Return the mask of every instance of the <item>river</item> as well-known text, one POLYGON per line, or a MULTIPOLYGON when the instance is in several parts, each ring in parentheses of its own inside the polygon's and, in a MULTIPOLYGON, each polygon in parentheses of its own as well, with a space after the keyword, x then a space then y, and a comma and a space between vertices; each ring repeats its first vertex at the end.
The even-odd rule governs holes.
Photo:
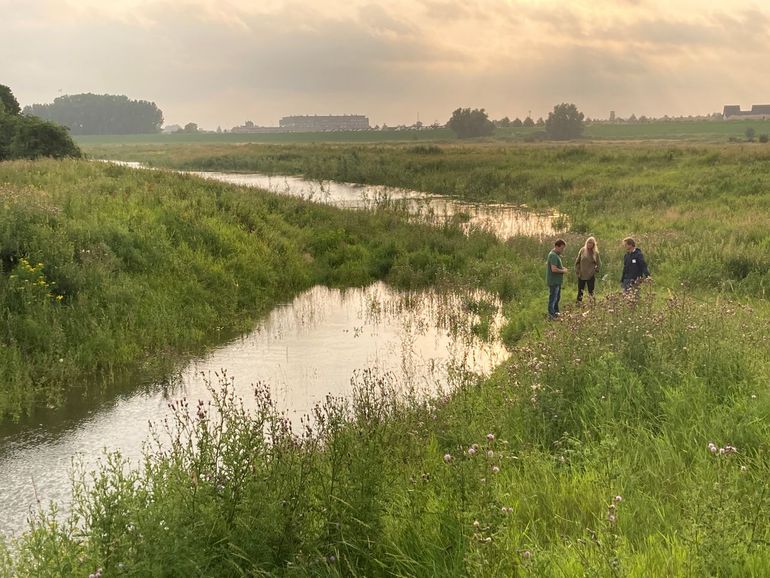
MULTIPOLYGON (((210 387, 224 372, 247 401, 254 382, 268 383, 278 406, 296 421, 327 395, 349 396, 354 381, 365 369, 391 377, 393 382, 408 390, 431 395, 450 388, 453 380, 467 372, 486 375, 506 358, 505 349, 496 338, 501 320, 498 301, 482 293, 442 294, 432 291, 401 293, 380 282, 368 287, 344 290, 316 286, 275 309, 251 332, 213 349, 207 354, 181 366, 172 382, 150 382, 140 374, 130 376, 128 383, 105 396, 85 399, 61 411, 42 413, 21 424, 0 429, 0 534, 10 537, 25 529, 28 512, 56 500, 65 510, 71 494, 70 472, 73 458, 79 460, 86 469, 93 468, 104 452, 117 450, 137 464, 151 423, 160 423, 170 415, 169 400, 185 397, 190 400, 211 399, 210 387), (477 337, 480 319, 472 312, 480 302, 490 311, 489 341, 477 337)), ((532 215, 518 207, 502 205, 486 206, 400 190, 335 183, 312 183, 293 177, 215 173, 207 173, 200 176, 359 209, 393 199, 407 202, 410 214, 446 217, 463 213, 466 225, 487 228, 502 236, 552 234, 551 215, 532 215)))

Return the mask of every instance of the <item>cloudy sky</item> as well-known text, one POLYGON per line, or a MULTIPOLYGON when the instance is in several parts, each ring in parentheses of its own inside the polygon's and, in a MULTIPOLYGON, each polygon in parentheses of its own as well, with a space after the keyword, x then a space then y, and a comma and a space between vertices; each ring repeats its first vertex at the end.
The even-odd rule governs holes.
POLYGON ((22 105, 52 101, 58 95, 85 92, 120 94, 155 102, 164 112, 166 124, 196 122, 203 128, 231 127, 249 120, 262 125, 276 125, 280 117, 292 114, 366 114, 373 124, 446 121, 457 106, 485 107, 492 118, 544 116, 559 102, 573 102, 590 117, 606 118, 613 109, 619 116, 701 114, 720 111, 724 104, 770 103, 770 4, 749 0, 77 0, 0 0, 0 84, 9 85, 22 105))

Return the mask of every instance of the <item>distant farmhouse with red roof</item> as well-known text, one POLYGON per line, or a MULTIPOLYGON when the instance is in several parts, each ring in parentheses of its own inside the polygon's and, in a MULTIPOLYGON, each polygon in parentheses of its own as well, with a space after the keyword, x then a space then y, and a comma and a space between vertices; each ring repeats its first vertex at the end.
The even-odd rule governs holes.
POLYGON ((760 120, 770 119, 770 105, 752 105, 751 110, 746 111, 742 111, 739 105, 724 105, 723 116, 724 120, 737 119, 762 119, 760 120))

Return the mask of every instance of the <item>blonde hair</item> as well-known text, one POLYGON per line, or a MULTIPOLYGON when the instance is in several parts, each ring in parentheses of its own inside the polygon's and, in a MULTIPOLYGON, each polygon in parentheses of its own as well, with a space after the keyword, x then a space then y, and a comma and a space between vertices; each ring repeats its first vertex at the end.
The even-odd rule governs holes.
POLYGON ((593 249, 592 253, 599 254, 598 244, 597 243, 595 237, 591 236, 586 239, 584 246, 583 245, 584 252, 589 252, 589 250, 588 246, 589 242, 593 242, 593 249))

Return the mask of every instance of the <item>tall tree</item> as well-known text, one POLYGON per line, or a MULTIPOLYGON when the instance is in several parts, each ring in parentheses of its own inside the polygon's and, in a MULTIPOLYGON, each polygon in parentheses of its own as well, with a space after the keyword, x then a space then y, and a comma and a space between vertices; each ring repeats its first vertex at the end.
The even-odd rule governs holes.
POLYGON ((451 129, 459 138, 468 138, 482 136, 489 136, 494 132, 495 126, 488 118, 488 116, 484 109, 457 108, 453 113, 451 118, 447 123, 447 127, 451 129))
POLYGON ((72 140, 65 127, 34 117, 19 115, 20 107, 10 88, 0 84, 0 161, 17 158, 37 158, 43 156, 58 158, 68 156, 77 157, 81 156, 81 152, 72 140))
POLYGON ((35 104, 24 108, 24 114, 37 116, 67 126, 73 134, 135 134, 159 132, 163 122, 163 112, 152 102, 131 99, 123 95, 99 95, 88 93, 87 94, 67 95, 56 98, 51 104, 35 104))
POLYGON ((550 138, 556 140, 566 140, 578 138, 582 135, 584 127, 584 115, 577 108, 574 104, 563 103, 555 106, 553 112, 549 113, 548 118, 545 123, 546 134, 550 138))
POLYGON ((17 100, 8 86, 0 84, 0 112, 4 111, 6 114, 17 115, 21 113, 21 109, 17 100))

